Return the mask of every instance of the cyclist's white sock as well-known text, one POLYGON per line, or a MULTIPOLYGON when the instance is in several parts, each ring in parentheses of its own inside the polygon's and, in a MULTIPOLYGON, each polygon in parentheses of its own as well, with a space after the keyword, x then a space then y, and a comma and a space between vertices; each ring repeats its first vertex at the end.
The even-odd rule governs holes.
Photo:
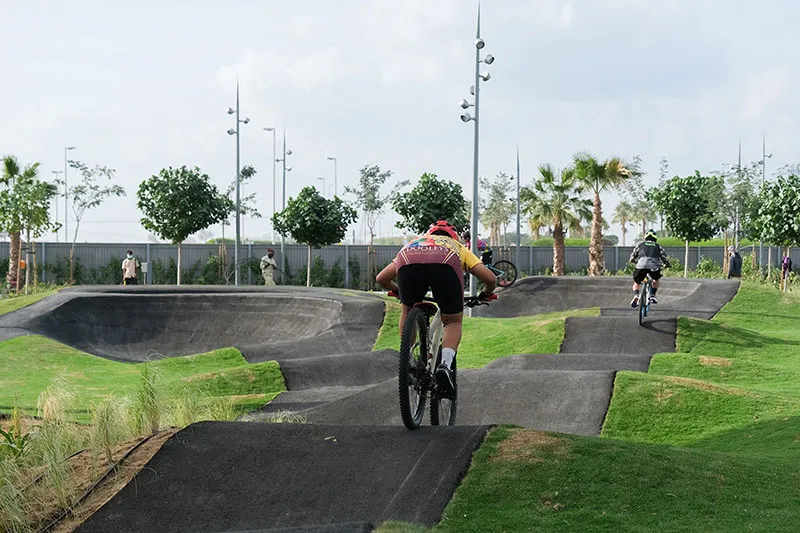
POLYGON ((449 348, 442 348, 442 363, 446 365, 448 369, 452 367, 452 363, 455 357, 456 353, 455 349, 449 348))

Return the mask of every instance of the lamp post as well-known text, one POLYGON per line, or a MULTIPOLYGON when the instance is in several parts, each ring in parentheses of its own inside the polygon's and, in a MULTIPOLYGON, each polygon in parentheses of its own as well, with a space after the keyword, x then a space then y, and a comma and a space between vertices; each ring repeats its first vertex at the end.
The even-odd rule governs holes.
MULTIPOLYGON (((272 165, 273 169, 272 206, 272 215, 274 216, 275 212, 276 200, 275 201, 276 195, 276 129, 273 127, 265 127, 263 131, 272 132, 273 134, 273 146, 272 165)), ((272 241, 274 244, 275 238, 275 232, 274 225, 272 222, 272 218, 270 218, 270 224, 273 224, 272 231, 272 241)))
MULTIPOLYGON (((292 154, 292 151, 286 149, 286 132, 284 129, 283 134, 282 152, 283 154, 282 158, 277 158, 276 162, 282 162, 282 210, 285 210, 286 204, 286 172, 291 171, 291 167, 287 167, 286 157, 292 154)), ((285 236, 281 233, 281 260, 283 263, 280 270, 282 274, 285 266, 285 236)))
POLYGON ((323 177, 318 177, 315 179, 320 180, 321 180, 322 184, 321 192, 323 197, 326 197, 325 182, 325 178, 323 177))
POLYGON ((236 233, 235 238, 234 254, 235 276, 235 284, 237 287, 240 283, 239 250, 241 226, 240 213, 241 209, 240 188, 240 123, 248 124, 251 119, 247 118, 240 120, 239 86, 237 79, 236 90, 236 106, 235 110, 229 107, 227 111, 228 115, 235 114, 236 124, 236 129, 231 128, 227 130, 228 135, 236 135, 236 184, 235 189, 236 193, 235 208, 236 233))
POLYGON ((69 242, 68 227, 68 190, 67 173, 68 167, 67 152, 76 148, 75 146, 66 146, 64 150, 64 187, 65 203, 65 222, 64 226, 65 234, 65 242, 69 242))
MULTIPOLYGON (((494 63, 494 56, 488 54, 482 59, 480 55, 481 51, 485 46, 485 42, 480 36, 480 4, 478 7, 475 44, 476 51, 475 60, 475 83, 471 89, 471 93, 474 97, 474 104, 462 99, 459 105, 464 109, 474 106, 476 115, 472 116, 467 112, 462 113, 460 117, 464 123, 474 121, 473 178, 472 212, 471 219, 471 251, 477 255, 479 188, 479 107, 480 82, 490 80, 489 72, 481 73, 480 68, 481 63, 488 65, 494 63)), ((477 292, 477 280, 473 275, 470 279, 470 294, 474 296, 477 292)), ((469 313, 472 314, 472 308, 469 313)))
MULTIPOLYGON (((761 162, 762 166, 762 173, 761 190, 763 190, 765 183, 765 167, 766 159, 772 157, 772 154, 767 154, 765 146, 765 134, 762 138, 762 158, 761 162)), ((763 241, 761 238, 759 241, 759 269, 762 269, 764 264, 763 261, 763 241)))
MULTIPOLYGON (((516 239, 515 262, 517 269, 521 267, 520 259, 521 233, 521 220, 520 197, 520 171, 519 148, 517 144, 516 163, 517 163, 516 172, 516 239)), ((532 270, 532 264, 531 266, 531 272, 532 270)))
MULTIPOLYGON (((54 179, 56 184, 60 181, 59 175, 65 172, 61 170, 53 170, 52 173, 55 177, 54 179)), ((54 203, 55 207, 55 220, 58 221, 58 206, 59 202, 56 197, 56 199, 54 203)), ((55 232, 56 242, 59 242, 59 234, 57 230, 55 232)))
POLYGON ((332 160, 334 163, 334 195, 335 197, 338 193, 338 189, 337 185, 338 183, 338 179, 337 158, 335 157, 329 156, 328 155, 327 160, 332 160))

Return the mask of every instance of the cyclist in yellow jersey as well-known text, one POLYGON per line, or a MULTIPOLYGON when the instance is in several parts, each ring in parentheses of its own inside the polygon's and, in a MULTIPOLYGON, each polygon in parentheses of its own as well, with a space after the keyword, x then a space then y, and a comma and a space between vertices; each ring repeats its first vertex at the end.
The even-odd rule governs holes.
POLYGON ((442 219, 433 224, 425 234, 407 243, 398 253, 392 262, 378 274, 376 281, 383 287, 399 294, 402 305, 399 327, 401 334, 407 314, 415 304, 422 301, 429 289, 440 308, 444 331, 442 346, 442 361, 436 372, 437 381, 444 390, 452 392, 454 388, 450 369, 460 343, 462 332, 464 289, 464 270, 478 277, 486 286, 480 297, 488 298, 496 287, 496 276, 482 263, 480 259, 461 243, 455 227, 442 219))

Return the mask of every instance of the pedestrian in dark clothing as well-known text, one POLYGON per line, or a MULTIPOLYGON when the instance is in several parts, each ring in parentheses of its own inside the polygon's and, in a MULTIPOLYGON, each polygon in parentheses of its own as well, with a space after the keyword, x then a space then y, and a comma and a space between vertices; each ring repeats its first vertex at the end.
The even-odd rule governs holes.
POLYGON ((735 278, 741 278, 742 272, 742 258, 740 254, 733 246, 729 246, 728 249, 729 254, 729 258, 728 279, 735 278))

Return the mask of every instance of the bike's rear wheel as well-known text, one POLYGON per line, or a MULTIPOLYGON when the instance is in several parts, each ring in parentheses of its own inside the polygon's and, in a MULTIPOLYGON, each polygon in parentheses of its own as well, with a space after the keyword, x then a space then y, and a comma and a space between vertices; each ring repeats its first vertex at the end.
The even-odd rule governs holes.
POLYGON ((506 288, 513 285, 517 278, 517 269, 515 265, 509 261, 504 260, 500 260, 491 265, 496 269, 500 270, 504 273, 498 276, 497 283, 500 287, 506 288))
POLYGON ((418 308, 413 308, 408 314, 404 326, 401 338, 398 377, 398 387, 401 416, 404 424, 408 429, 415 429, 419 427, 424 415, 426 394, 430 385, 429 375, 426 368, 428 349, 428 322, 424 312, 418 308))
POLYGON ((456 359, 454 359, 451 366, 452 376, 455 389, 455 394, 453 398, 440 398, 438 394, 431 394, 430 413, 431 425, 455 425, 457 410, 457 396, 458 388, 456 359))
POLYGON ((648 300, 649 296, 647 288, 648 288, 648 284, 646 282, 641 285, 640 292, 638 310, 638 323, 640 326, 643 325, 644 319, 647 315, 646 303, 648 300))

